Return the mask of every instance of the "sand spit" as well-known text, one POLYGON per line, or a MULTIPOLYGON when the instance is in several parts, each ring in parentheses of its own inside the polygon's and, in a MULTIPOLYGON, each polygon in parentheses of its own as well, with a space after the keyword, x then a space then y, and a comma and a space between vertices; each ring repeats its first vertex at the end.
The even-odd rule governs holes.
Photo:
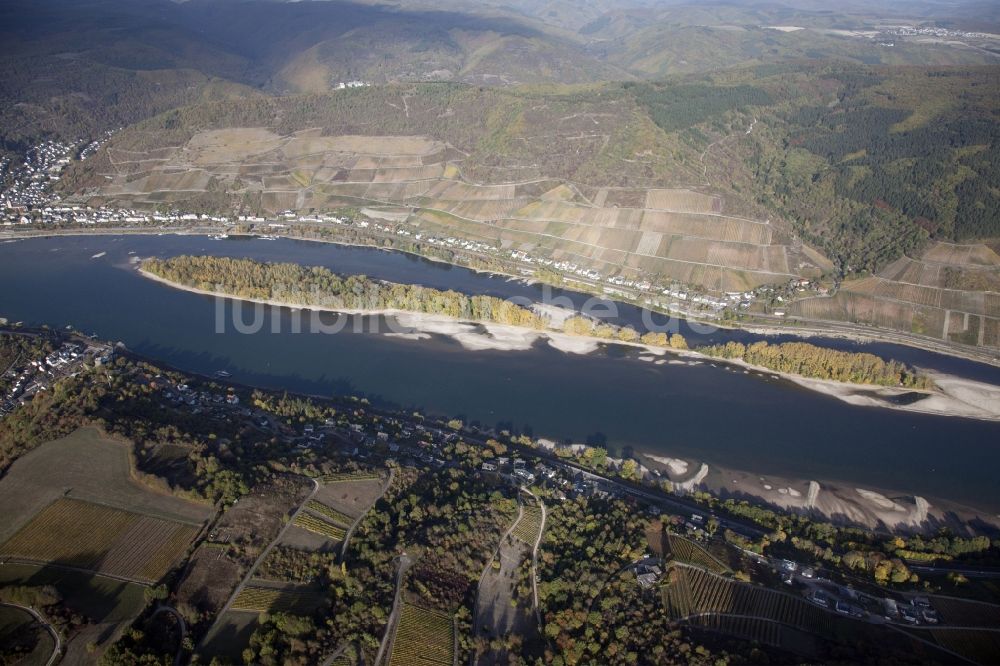
POLYGON ((682 459, 649 455, 645 455, 649 459, 666 466, 671 477, 682 477, 687 474, 689 466, 688 462, 682 459))
POLYGON ((919 391, 912 389, 845 383, 832 380, 815 379, 775 371, 746 363, 738 359, 725 359, 718 362, 783 378, 806 388, 856 406, 879 407, 921 413, 996 421, 1000 421, 1000 386, 930 371, 922 371, 934 381, 936 388, 930 391, 919 391), (898 399, 903 396, 916 398, 911 402, 903 402, 898 399))

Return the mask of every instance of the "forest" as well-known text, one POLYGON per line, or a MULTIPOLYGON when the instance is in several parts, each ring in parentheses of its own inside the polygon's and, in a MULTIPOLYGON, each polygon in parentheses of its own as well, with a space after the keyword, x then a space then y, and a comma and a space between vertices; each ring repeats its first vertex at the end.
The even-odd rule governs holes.
POLYGON ((927 390, 933 388, 933 382, 927 377, 918 373, 895 361, 887 361, 872 354, 840 351, 799 342, 788 342, 776 344, 761 341, 747 345, 737 342, 729 342, 725 344, 699 347, 697 351, 706 355, 718 358, 741 360, 752 365, 763 367, 779 372, 789 373, 811 378, 853 383, 927 390))

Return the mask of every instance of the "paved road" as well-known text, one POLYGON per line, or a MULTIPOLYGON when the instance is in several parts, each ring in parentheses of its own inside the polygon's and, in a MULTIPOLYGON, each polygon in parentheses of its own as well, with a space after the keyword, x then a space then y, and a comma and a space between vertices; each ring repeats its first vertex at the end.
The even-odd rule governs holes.
POLYGON ((161 605, 150 615, 151 619, 162 613, 168 613, 173 615, 177 620, 180 631, 179 646, 174 661, 174 666, 180 666, 184 652, 183 642, 187 635, 187 630, 186 623, 182 615, 174 607, 167 605, 161 605))
POLYGON ((31 607, 9 602, 0 602, 0 606, 6 606, 16 608, 24 611, 28 613, 49 632, 54 641, 54 646, 53 651, 45 665, 52 666, 55 664, 62 652, 62 641, 59 634, 55 629, 41 614, 31 607))

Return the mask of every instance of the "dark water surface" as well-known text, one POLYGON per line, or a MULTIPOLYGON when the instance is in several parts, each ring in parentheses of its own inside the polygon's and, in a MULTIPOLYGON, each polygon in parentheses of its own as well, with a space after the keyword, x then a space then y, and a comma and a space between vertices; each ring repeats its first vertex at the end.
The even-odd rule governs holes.
MULTIPOLYGON (((537 436, 605 443, 611 447, 694 458, 727 467, 804 478, 835 480, 962 502, 994 511, 999 509, 1000 424, 852 406, 772 377, 709 365, 655 364, 639 359, 637 353, 613 347, 586 355, 566 354, 539 342, 529 351, 469 351, 445 336, 416 341, 350 330, 334 335, 291 333, 289 310, 277 310, 281 331, 243 335, 227 324, 225 333, 216 333, 216 299, 173 289, 140 277, 128 266, 131 257, 213 254, 326 266, 331 270, 472 293, 540 299, 543 288, 395 253, 291 240, 212 240, 204 237, 167 235, 36 239, 0 244, 0 316, 34 325, 66 326, 125 344, 134 351, 193 372, 229 371, 236 382, 320 395, 361 394, 384 403, 529 431, 537 436)), ((822 342, 846 349, 863 349, 952 374, 1000 384, 999 368, 900 346, 833 340, 822 342)), ((702 336, 682 323, 681 330, 690 341, 752 340, 761 337, 730 330, 702 336)), ((640 323, 638 309, 620 305, 620 322, 640 323)), ((385 321, 364 317, 365 329, 385 321)), ((586 297, 555 291, 581 304, 586 297)))

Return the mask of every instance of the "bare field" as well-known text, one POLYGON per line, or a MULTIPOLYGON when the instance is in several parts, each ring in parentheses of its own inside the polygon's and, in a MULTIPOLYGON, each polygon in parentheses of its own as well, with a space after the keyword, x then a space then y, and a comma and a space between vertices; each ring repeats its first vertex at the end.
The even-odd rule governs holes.
POLYGON ((378 479, 364 479, 366 480, 345 481, 324 485, 315 496, 316 500, 327 506, 339 511, 353 519, 359 517, 380 496, 382 481, 378 479))

